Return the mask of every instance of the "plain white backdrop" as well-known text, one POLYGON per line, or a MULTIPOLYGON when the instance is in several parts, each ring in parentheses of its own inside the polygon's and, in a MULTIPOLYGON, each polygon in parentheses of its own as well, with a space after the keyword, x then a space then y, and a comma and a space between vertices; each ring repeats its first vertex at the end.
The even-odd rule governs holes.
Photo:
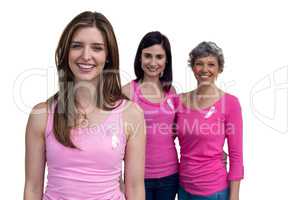
POLYGON ((264 199, 299 199, 300 166, 299 161, 299 128, 297 127, 299 106, 299 92, 297 80, 300 70, 299 53, 300 37, 299 24, 300 14, 296 1, 203 1, 199 0, 181 1, 154 0, 124 1, 105 0, 83 1, 18 1, 0 2, 0 40, 1 90, 0 187, 0 199, 17 200, 22 199, 24 180, 24 139, 26 122, 32 106, 39 102, 44 101, 56 91, 57 87, 56 71, 54 61, 54 53, 59 37, 67 23, 76 15, 85 10, 102 12, 112 23, 119 43, 122 85, 134 78, 133 61, 138 44, 144 34, 150 31, 159 30, 169 38, 171 43, 173 60, 174 84, 179 93, 193 89, 197 85, 187 64, 188 52, 201 41, 214 41, 223 49, 225 56, 225 68, 218 81, 219 87, 239 97, 243 109, 244 125, 244 152, 245 178, 241 184, 241 200, 264 199))

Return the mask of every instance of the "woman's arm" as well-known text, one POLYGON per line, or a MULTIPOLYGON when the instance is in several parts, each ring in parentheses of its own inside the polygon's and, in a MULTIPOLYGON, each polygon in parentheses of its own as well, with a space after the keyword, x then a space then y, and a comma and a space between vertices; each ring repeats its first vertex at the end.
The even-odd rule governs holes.
POLYGON ((127 200, 145 200, 144 177, 145 150, 145 124, 143 111, 135 104, 130 101, 124 112, 125 126, 126 133, 127 137, 127 142, 125 156, 125 194, 127 200))
POLYGON ((176 90, 172 85, 170 89, 171 97, 173 99, 172 102, 174 108, 175 116, 172 126, 173 139, 175 140, 177 136, 176 122, 177 120, 176 116, 177 106, 177 101, 176 103, 177 99, 176 99, 177 97, 178 99, 176 90))
POLYGON ((240 181, 230 181, 230 193, 229 200, 239 200, 239 193, 240 181))
POLYGON ((25 141, 25 173, 24 200, 41 200, 43 195, 44 178, 45 164, 45 146, 44 133, 47 121, 47 103, 40 103, 34 107, 30 115, 27 123, 25 141))
MULTIPOLYGON (((132 94, 130 93, 134 91, 131 91, 131 82, 130 82, 128 83, 122 87, 122 92, 127 98, 131 99, 132 94)), ((119 184, 120 182, 120 188, 122 192, 125 192, 125 184, 122 176, 122 172, 120 175, 119 181, 120 179, 119 184)))
POLYGON ((230 200, 239 200, 239 192, 240 180, 244 177, 243 156, 243 129, 242 116, 240 104, 236 97, 231 97, 228 101, 226 110, 228 110, 226 120, 226 135, 228 144, 229 162, 229 170, 228 179, 230 182, 230 200))
POLYGON ((132 100, 133 93, 132 89, 131 82, 128 83, 122 87, 122 93, 130 99, 132 100))

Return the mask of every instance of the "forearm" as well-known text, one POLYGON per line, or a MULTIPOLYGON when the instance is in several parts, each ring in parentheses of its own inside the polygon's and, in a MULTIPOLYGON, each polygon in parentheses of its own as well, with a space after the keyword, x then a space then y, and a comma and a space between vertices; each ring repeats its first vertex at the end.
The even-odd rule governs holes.
POLYGON ((43 192, 41 188, 36 188, 26 185, 24 189, 24 195, 23 199, 26 200, 42 200, 43 192))
POLYGON ((145 200, 145 191, 144 184, 140 184, 136 186, 132 187, 126 185, 126 184, 125 182, 126 194, 125 192, 126 198, 128 200, 145 200))
POLYGON ((229 200, 239 200, 239 195, 240 181, 230 181, 230 193, 229 200))

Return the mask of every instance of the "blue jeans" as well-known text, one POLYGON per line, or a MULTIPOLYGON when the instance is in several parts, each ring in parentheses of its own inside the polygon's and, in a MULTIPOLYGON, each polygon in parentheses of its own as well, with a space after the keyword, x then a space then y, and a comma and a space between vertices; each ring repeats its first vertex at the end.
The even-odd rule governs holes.
POLYGON ((145 179, 145 186, 146 196, 146 200, 175 200, 175 197, 178 190, 179 182, 178 173, 165 177, 154 179, 145 179))
POLYGON ((180 186, 179 187, 178 196, 178 200, 229 200, 229 190, 227 187, 225 190, 218 192, 215 193, 209 196, 204 196, 194 195, 187 192, 180 186))

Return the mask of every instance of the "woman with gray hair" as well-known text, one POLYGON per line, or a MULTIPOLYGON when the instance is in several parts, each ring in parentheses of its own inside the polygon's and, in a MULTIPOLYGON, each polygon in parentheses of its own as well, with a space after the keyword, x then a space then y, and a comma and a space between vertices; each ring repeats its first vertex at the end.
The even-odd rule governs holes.
POLYGON ((180 94, 176 100, 177 114, 177 129, 181 152, 179 171, 180 186, 179 191, 179 200, 221 200, 239 200, 239 189, 240 181, 243 177, 242 135, 242 120, 241 109, 238 98, 221 90, 216 86, 215 81, 224 68, 224 57, 221 49, 214 42, 202 42, 191 51, 189 55, 189 64, 197 81, 197 87, 193 90, 186 93, 180 94), (223 159, 223 148, 225 140, 227 138, 229 158, 230 163, 228 173, 226 170, 226 165, 223 159))

